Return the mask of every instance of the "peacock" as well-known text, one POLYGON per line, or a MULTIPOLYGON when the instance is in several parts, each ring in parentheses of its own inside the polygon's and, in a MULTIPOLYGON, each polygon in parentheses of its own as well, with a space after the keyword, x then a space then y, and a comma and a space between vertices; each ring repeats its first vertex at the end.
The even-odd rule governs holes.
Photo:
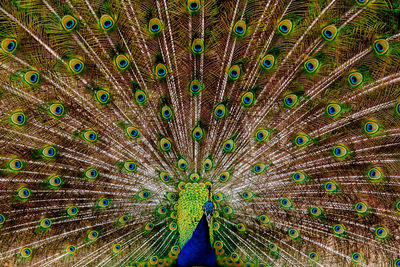
POLYGON ((400 1, 393 0, 0 0, 0 266, 138 266, 142 267, 239 266, 248 267, 287 266, 400 266, 400 1))

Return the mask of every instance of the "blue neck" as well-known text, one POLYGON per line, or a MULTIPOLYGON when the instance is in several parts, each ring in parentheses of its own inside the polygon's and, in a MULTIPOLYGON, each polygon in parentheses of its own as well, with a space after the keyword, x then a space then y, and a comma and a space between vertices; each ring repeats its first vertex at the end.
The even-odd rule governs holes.
POLYGON ((216 256, 214 251, 211 246, 210 242, 209 229, 205 214, 204 213, 201 219, 190 240, 185 244, 180 253, 178 257, 177 266, 179 267, 202 266, 212 267, 216 266, 216 256))

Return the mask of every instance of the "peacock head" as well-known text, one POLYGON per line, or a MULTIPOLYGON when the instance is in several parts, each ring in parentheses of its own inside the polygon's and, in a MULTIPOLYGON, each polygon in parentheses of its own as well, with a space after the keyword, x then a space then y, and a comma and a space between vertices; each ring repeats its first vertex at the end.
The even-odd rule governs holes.
POLYGON ((209 226, 211 226, 210 225, 214 210, 214 204, 211 200, 211 188, 209 187, 207 187, 208 191, 208 200, 204 203, 203 207, 203 211, 205 215, 209 226))

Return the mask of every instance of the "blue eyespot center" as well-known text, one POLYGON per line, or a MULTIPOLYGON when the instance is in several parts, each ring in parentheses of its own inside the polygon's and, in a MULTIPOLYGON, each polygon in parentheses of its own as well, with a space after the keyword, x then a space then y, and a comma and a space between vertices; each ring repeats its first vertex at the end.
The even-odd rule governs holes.
POLYGON ((14 163, 14 165, 16 168, 20 168, 21 166, 21 162, 18 160, 17 159, 14 163))
POLYGON ((331 115, 335 114, 336 110, 335 107, 331 106, 328 108, 328 113, 331 115))
POLYGON ((155 32, 159 31, 160 27, 158 24, 155 24, 151 26, 151 30, 154 32, 155 32))
POLYGON ((336 148, 335 151, 335 155, 340 155, 341 153, 341 148, 336 148))
POLYGON ((54 149, 53 148, 49 148, 47 152, 48 152, 48 155, 51 155, 49 156, 54 155, 54 149))
POLYGON ((307 69, 310 71, 314 70, 314 65, 310 62, 309 61, 306 65, 307 69))
POLYGON ((66 24, 66 28, 68 29, 72 28, 75 24, 76 23, 72 20, 69 20, 66 24))
POLYGON ((37 81, 38 77, 38 75, 36 74, 32 74, 30 77, 30 82, 35 83, 37 81))
POLYGON ((104 93, 100 96, 100 100, 104 102, 108 99, 108 95, 105 93, 104 93))
POLYGON ((169 115, 170 117, 171 112, 169 110, 165 110, 164 112, 164 116, 168 117, 169 115))
POLYGON ((160 68, 160 70, 159 68, 157 72, 159 76, 163 76, 165 74, 165 70, 162 68, 160 68))
POLYGON ((353 85, 357 84, 358 80, 356 76, 355 75, 351 75, 350 78, 350 80, 353 85))
POLYGON ((24 115, 20 114, 17 116, 17 121, 18 123, 22 123, 24 120, 24 115))
POLYGON ((181 169, 185 169, 186 168, 186 164, 185 163, 181 163, 180 166, 181 169))
POLYGON ((268 68, 271 67, 272 63, 271 60, 267 59, 266 58, 263 62, 264 66, 268 68))
POLYGON ((82 64, 80 63, 78 63, 74 65, 74 70, 77 71, 81 70, 82 66, 82 64))
POLYGON ((75 248, 72 246, 70 246, 69 249, 72 253, 73 252, 75 251, 75 248))
POLYGON ((106 205, 108 204, 108 200, 103 200, 103 204, 106 205))
POLYGON ((384 48, 382 44, 378 42, 375 44, 375 46, 377 51, 379 52, 383 52, 384 48))
POLYGON ((314 214, 318 212, 318 209, 317 208, 313 208, 312 210, 312 214, 313 212, 314 214))
POLYGON ((326 187, 328 190, 332 189, 332 184, 330 183, 329 182, 326 186, 326 187))
POLYGON ((26 255, 30 255, 30 250, 29 249, 25 249, 24 251, 26 255))
POLYGON ((246 104, 250 104, 251 102, 251 98, 247 96, 243 98, 244 103, 246 104))
POLYGON ((138 133, 139 132, 135 129, 131 131, 130 134, 132 137, 136 137, 138 133))
POLYGON ((304 139, 302 137, 298 137, 296 140, 297 144, 299 144, 300 145, 304 143, 304 139))
POLYGON ((189 6, 191 10, 197 10, 199 6, 198 5, 197 3, 193 2, 189 5, 189 6))
POLYGON ((223 180, 224 180, 228 177, 225 175, 221 175, 220 179, 221 178, 223 180))
POLYGON ((11 41, 7 46, 7 50, 10 52, 14 49, 16 45, 14 41, 11 41))
POLYGON ((332 38, 333 34, 330 30, 326 30, 325 29, 324 34, 327 38, 332 38))
POLYGON ((60 179, 59 178, 55 178, 54 181, 55 184, 59 184, 60 183, 60 179))
POLYGON ((57 114, 61 114, 63 110, 64 109, 60 106, 57 106, 55 110, 56 115, 57 114))
POLYGON ((106 29, 111 27, 113 23, 112 22, 111 20, 106 20, 103 24, 104 28, 106 28, 106 29))
POLYGON ((286 33, 288 32, 289 28, 285 25, 281 25, 280 28, 281 32, 286 33))
POLYGON ((119 61, 119 66, 123 68, 124 67, 126 67, 128 63, 127 60, 124 59, 119 61))
POLYGON ((237 26, 235 30, 238 34, 242 34, 244 32, 244 28, 241 26, 237 26))
POLYGON ((140 102, 142 102, 145 98, 146 97, 142 94, 140 94, 137 96, 137 100, 140 102))
POLYGON ((29 194, 29 191, 26 189, 23 190, 23 195, 26 196, 30 195, 29 194))
MULTIPOLYGON (((169 180, 169 176, 168 175, 164 175, 163 178, 165 181, 169 180)), ((163 210, 165 210, 164 208, 163 210)))
POLYGON ((169 144, 168 143, 164 143, 163 146, 165 148, 169 148, 169 144))
POLYGON ((205 166, 205 168, 210 168, 210 164, 208 163, 206 163, 205 166))
POLYGON ((282 204, 285 205, 287 204, 287 200, 282 200, 282 204))
POLYGON ((221 109, 217 109, 216 112, 217 116, 222 116, 223 114, 223 110, 221 109))
POLYGON ((231 144, 227 143, 228 144, 225 144, 224 148, 225 146, 225 149, 229 150, 231 148, 231 144))
POLYGON ((238 76, 238 72, 236 70, 232 70, 230 73, 230 75, 234 78, 236 78, 238 76))
POLYGON ((91 177, 95 177, 97 175, 97 171, 93 170, 90 172, 91 177))
POLYGON ((357 210, 362 210, 363 206, 362 204, 358 204, 357 206, 357 210))
POLYGON ((258 140, 259 139, 263 139, 264 138, 264 134, 261 132, 257 133, 258 140))
POLYGON ((199 86, 197 84, 193 84, 195 85, 192 85, 192 91, 197 92, 199 90, 199 86))
POLYGON ((367 132, 371 132, 373 129, 373 127, 371 123, 367 123, 366 127, 365 127, 367 132))
POLYGON ((196 44, 194 47, 194 49, 196 52, 200 52, 202 50, 202 46, 200 44, 196 44))
POLYGON ((287 97, 286 100, 286 104, 290 106, 291 105, 295 102, 294 101, 291 97, 287 97))
POLYGON ((196 136, 194 137, 198 137, 197 138, 201 136, 201 133, 198 131, 196 131, 194 135, 196 136))

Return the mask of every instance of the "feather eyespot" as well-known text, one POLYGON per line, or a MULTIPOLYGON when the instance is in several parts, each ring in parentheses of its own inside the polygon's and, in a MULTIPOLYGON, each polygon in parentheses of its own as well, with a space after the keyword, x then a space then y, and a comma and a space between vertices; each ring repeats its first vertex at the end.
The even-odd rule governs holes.
POLYGON ((139 129, 137 127, 133 126, 128 126, 125 128, 125 132, 128 138, 133 139, 135 139, 139 137, 140 136, 139 129))
POLYGON ((160 172, 159 175, 160 180, 165 183, 167 183, 171 181, 171 179, 170 175, 166 172, 160 172))
POLYGON ((241 102, 244 107, 250 107, 254 102, 254 93, 252 92, 247 92, 243 94, 241 98, 241 102))
POLYGON ((129 216, 124 214, 125 215, 121 215, 118 220, 118 223, 122 225, 126 224, 128 222, 129 218, 129 216))
POLYGON ((266 215, 259 215, 259 218, 258 216, 260 223, 261 223, 265 225, 267 225, 271 223, 270 218, 266 215))
POLYGON ((61 186, 62 182, 62 178, 58 175, 51 175, 48 179, 47 181, 50 187, 53 188, 59 188, 61 186))
POLYGON ((147 200, 150 196, 151 195, 149 191, 145 189, 142 189, 138 194, 139 199, 142 200, 147 200))
POLYGON ((57 151, 54 146, 50 145, 48 145, 44 147, 41 150, 41 154, 42 158, 46 159, 50 159, 54 158, 57 154, 57 151))
POLYGON ((241 70, 239 66, 240 65, 234 65, 230 67, 228 71, 228 75, 231 80, 234 81, 238 80, 240 78, 241 70))
POLYGON ((6 219, 6 217, 2 214, 0 214, 0 227, 5 223, 6 219))
POLYGON ((169 120, 171 119, 173 115, 173 111, 171 107, 167 105, 164 105, 161 109, 161 117, 165 120, 169 120))
POLYGON ((106 90, 102 89, 95 91, 95 97, 99 104, 103 105, 109 103, 110 101, 110 93, 106 90))
POLYGON ((100 24, 101 28, 105 31, 107 31, 111 30, 114 26, 115 22, 113 18, 109 15, 107 14, 105 14, 101 16, 100 20, 100 24))
POLYGON ((284 106, 284 107, 289 108, 293 108, 298 103, 299 99, 297 95, 293 94, 289 94, 285 96, 283 100, 284 106))
POLYGON ((27 120, 26 116, 23 111, 22 111, 16 110, 18 111, 15 111, 11 114, 10 119, 11 123, 17 126, 21 126, 25 125, 27 120))
POLYGON ((360 86, 362 83, 364 79, 362 73, 358 72, 353 72, 348 75, 348 82, 350 86, 354 88, 360 86))
POLYGON ((23 162, 19 159, 11 159, 8 163, 8 169, 12 171, 16 171, 16 172, 21 170, 24 166, 23 162))
POLYGON ((162 63, 158 63, 155 68, 155 74, 157 78, 162 79, 166 77, 168 72, 166 65, 162 63))
POLYGON ((335 159, 339 159, 338 160, 346 158, 349 154, 349 152, 348 148, 343 145, 338 144, 340 145, 335 145, 332 149, 332 153, 335 159))
POLYGON ((137 165, 135 161, 131 160, 125 162, 124 163, 123 167, 126 172, 135 172, 137 169, 137 165))
POLYGON ((99 235, 98 231, 92 230, 88 232, 87 237, 89 241, 93 241, 97 240, 97 239, 99 235))
POLYGON ((175 222, 171 222, 169 225, 169 230, 171 231, 175 231, 177 228, 177 224, 175 222))
POLYGON ((255 140, 259 142, 264 142, 268 140, 271 134, 271 131, 266 129, 259 129, 255 134, 255 140))
POLYGON ((146 222, 144 229, 146 232, 150 232, 154 227, 154 224, 150 222, 148 222, 147 224, 146 222))
POLYGON ((94 180, 98 178, 99 174, 99 171, 97 169, 93 168, 89 168, 84 172, 84 176, 90 180, 94 180))
POLYGON ((400 267, 400 258, 397 258, 394 262, 394 266, 396 267, 400 267))
POLYGON ((245 225, 243 223, 239 223, 236 225, 236 229, 240 232, 245 232, 247 230, 245 225))
POLYGON ((269 54, 267 55, 265 55, 261 60, 261 64, 262 68, 266 70, 270 70, 274 67, 275 61, 275 57, 273 55, 269 54))
POLYGON ((368 209, 368 205, 363 201, 359 201, 361 202, 356 203, 354 207, 356 211, 356 213, 362 215, 368 213, 369 207, 368 209))
POLYGON ((236 37, 243 37, 246 33, 247 29, 247 25, 245 21, 241 20, 238 20, 235 24, 233 28, 233 32, 236 37))
POLYGON ((196 95, 200 93, 204 87, 202 83, 201 82, 197 80, 194 80, 190 82, 189 86, 189 90, 192 95, 196 95))
POLYGON ((198 38, 198 39, 193 40, 191 47, 193 53, 198 55, 203 53, 204 51, 204 42, 203 40, 198 38))
POLYGON ((108 208, 111 203, 111 201, 107 198, 102 197, 102 198, 99 199, 97 203, 97 207, 101 209, 103 209, 108 208))
POLYGON ((135 94, 135 99, 138 104, 145 104, 147 99, 147 94, 142 90, 136 90, 134 96, 135 94))
POLYGON ((351 258, 354 263, 360 263, 362 260, 362 256, 359 252, 356 252, 352 253, 352 254, 351 258))
POLYGON ((223 210, 224 214, 229 216, 233 214, 233 212, 234 212, 232 207, 228 206, 225 206, 223 210))
POLYGON ((275 243, 269 242, 268 245, 269 250, 273 253, 277 253, 278 251, 278 247, 275 243))
POLYGON ((82 133, 82 138, 88 143, 93 143, 97 141, 98 140, 98 136, 96 132, 93 130, 87 130, 82 133))
POLYGON ((368 4, 369 0, 355 0, 356 3, 361 6, 364 6, 368 4))
POLYGON ((187 5, 189 12, 193 14, 194 13, 198 12, 200 10, 200 6, 201 4, 200 0, 188 0, 187 3, 187 5))
POLYGON ((32 249, 27 247, 22 248, 20 250, 20 255, 23 257, 21 258, 26 258, 24 259, 31 257, 32 255, 32 249))
POLYGON ((327 117, 336 118, 342 113, 343 110, 343 107, 339 104, 333 103, 326 105, 325 113, 329 116, 327 117))
POLYGON ((200 180, 201 176, 197 173, 191 173, 189 176, 189 180, 193 182, 198 182, 200 180))
POLYGON ((380 240, 383 240, 388 238, 389 234, 389 232, 386 227, 385 227, 380 226, 376 228, 374 232, 375 232, 376 237, 380 240))
POLYGON ((336 38, 337 34, 337 29, 334 25, 331 25, 324 27, 321 32, 324 39, 328 41, 332 41, 336 38))
POLYGON ((311 216, 315 218, 319 218, 323 216, 323 212, 321 208, 316 206, 312 207, 309 210, 311 216))
POLYGON ((290 209, 293 205, 291 200, 288 198, 283 198, 279 200, 280 203, 282 208, 286 209, 290 209))
POLYGON ((319 255, 315 252, 310 252, 308 255, 311 262, 315 262, 319 260, 319 255))
POLYGON ((64 104, 58 103, 54 103, 49 106, 48 111, 51 115, 57 118, 58 118, 62 117, 65 113, 65 109, 63 105, 64 104))
POLYGON ((170 151, 172 147, 172 143, 170 139, 165 137, 164 137, 160 139, 159 143, 159 147, 162 151, 166 152, 170 151))
POLYGON ((291 20, 287 19, 283 20, 278 24, 278 30, 281 35, 285 36, 291 33, 291 32, 293 28, 293 24, 291 20))
POLYGON ((63 26, 64 30, 68 32, 74 30, 77 25, 78 22, 77 21, 73 16, 69 15, 65 15, 61 20, 62 28, 63 26))
POLYGON ((213 163, 212 159, 209 157, 208 159, 207 157, 203 163, 204 170, 207 171, 211 170, 213 167, 214 166, 213 163))
POLYGON ((267 166, 263 163, 257 163, 253 166, 252 171, 256 174, 261 174, 265 171, 266 167, 267 166))
POLYGON ((338 188, 338 185, 333 181, 327 181, 329 182, 325 183, 324 188, 327 193, 333 193, 337 192, 338 188))
POLYGON ((17 195, 20 200, 24 201, 28 199, 31 195, 31 190, 26 187, 22 187, 17 190, 17 195))
POLYGON ((162 30, 162 25, 161 21, 157 18, 152 18, 149 22, 148 29, 150 33, 150 34, 154 35, 159 34, 162 30))
POLYGON ((119 253, 122 247, 120 244, 113 244, 112 247, 112 252, 115 253, 119 253))
POLYGON ((228 182, 230 178, 230 172, 226 171, 224 172, 222 172, 219 176, 219 182, 224 183, 228 182))
POLYGON ((70 255, 74 255, 76 251, 76 246, 70 245, 65 248, 65 252, 69 254, 70 255))
POLYGON ((198 126, 196 127, 192 130, 192 136, 194 140, 199 141, 204 137, 205 133, 204 129, 202 127, 198 126))
POLYGON ((225 152, 231 152, 233 151, 235 147, 235 143, 233 139, 229 139, 225 141, 224 141, 222 145, 224 153, 225 152))
POLYGON ((40 227, 43 229, 49 229, 52 224, 52 221, 49 219, 47 218, 45 218, 41 220, 40 223, 40 227))
POLYGON ((294 141, 294 145, 298 147, 304 147, 311 142, 311 138, 308 136, 304 134, 299 134, 295 137, 294 141))
POLYGON ((85 65, 83 61, 79 59, 75 58, 73 59, 72 59, 68 62, 68 66, 70 70, 73 74, 80 74, 83 70, 85 65))
POLYGON ((66 212, 69 217, 74 217, 78 214, 79 210, 78 207, 74 206, 71 206, 67 208, 66 212))
POLYGON ((15 52, 17 47, 17 40, 13 38, 6 38, 1 41, 1 46, 0 46, 2 51, 6 54, 11 54, 15 52))
POLYGON ((240 195, 242 199, 249 200, 253 198, 254 197, 254 193, 248 190, 245 191, 240 194, 240 195))
POLYGON ((188 162, 183 158, 180 158, 177 162, 177 166, 179 170, 183 171, 187 170, 188 166, 188 162))
POLYGON ((221 103, 222 104, 218 104, 214 109, 214 117, 217 119, 221 119, 226 117, 227 116, 227 112, 226 105, 221 103))
POLYGON ((29 71, 27 71, 24 76, 24 80, 28 85, 33 86, 38 84, 39 82, 39 73, 37 71, 33 70, 29 71))
POLYGON ((300 234, 298 230, 296 229, 291 228, 291 229, 288 230, 289 237, 294 240, 298 239, 300 236, 300 234))
POLYGON ((399 214, 400 212, 400 200, 398 200, 395 204, 395 209, 399 214))
POLYGON ((304 64, 304 66, 305 70, 309 73, 315 73, 318 69, 320 65, 319 60, 314 58, 307 60, 304 64))
POLYGON ((301 183, 307 180, 308 177, 307 176, 304 172, 300 171, 298 171, 292 174, 292 178, 295 182, 300 183, 301 183))
POLYGON ((375 53, 379 55, 383 55, 386 54, 389 48, 389 44, 387 40, 383 39, 377 39, 379 40, 375 40, 373 45, 375 53))
POLYGON ((364 133, 368 136, 373 136, 379 133, 380 129, 380 125, 376 122, 372 121, 366 121, 363 128, 364 133))
POLYGON ((333 225, 332 229, 333 229, 334 234, 339 236, 345 234, 345 226, 342 224, 335 224, 337 225, 333 225))
POLYGON ((170 201, 176 201, 177 199, 177 195, 175 193, 171 192, 167 192, 166 194, 166 198, 170 201))
POLYGON ((118 55, 115 59, 115 63, 118 69, 120 70, 124 70, 128 68, 130 63, 128 58, 124 55, 118 55))

